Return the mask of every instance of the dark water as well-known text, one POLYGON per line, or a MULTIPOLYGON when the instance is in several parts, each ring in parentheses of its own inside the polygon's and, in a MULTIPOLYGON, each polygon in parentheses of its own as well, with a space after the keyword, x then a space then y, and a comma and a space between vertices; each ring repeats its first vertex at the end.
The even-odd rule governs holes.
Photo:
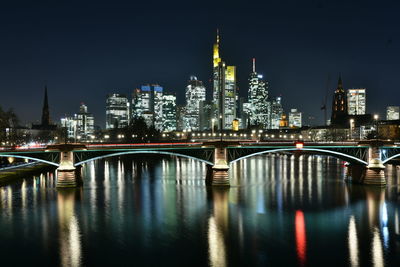
POLYGON ((2 266, 19 265, 77 266, 81 265, 98 266, 313 266, 400 266, 400 218, 398 172, 394 167, 388 167, 389 185, 384 189, 346 184, 343 179, 344 169, 341 162, 331 158, 311 156, 261 156, 239 162, 231 168, 232 185, 231 189, 215 189, 204 186, 205 166, 195 161, 171 158, 128 157, 98 161, 83 167, 84 187, 76 190, 56 190, 54 174, 48 173, 33 178, 26 178, 15 184, 0 188, 0 261, 2 266))

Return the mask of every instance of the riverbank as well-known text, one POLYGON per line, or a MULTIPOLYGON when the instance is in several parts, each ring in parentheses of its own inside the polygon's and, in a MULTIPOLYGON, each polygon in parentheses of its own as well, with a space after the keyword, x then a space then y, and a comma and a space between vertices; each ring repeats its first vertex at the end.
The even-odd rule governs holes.
POLYGON ((26 164, 18 166, 11 168, 0 170, 0 186, 8 185, 9 184, 16 181, 29 175, 33 175, 45 171, 49 171, 54 170, 54 167, 43 163, 34 163, 30 164, 26 164))

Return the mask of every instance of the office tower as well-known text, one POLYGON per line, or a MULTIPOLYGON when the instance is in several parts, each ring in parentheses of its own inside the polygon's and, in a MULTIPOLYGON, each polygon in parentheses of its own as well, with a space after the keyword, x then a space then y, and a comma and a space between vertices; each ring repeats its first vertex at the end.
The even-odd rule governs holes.
POLYGON ((254 126, 258 126, 265 129, 270 128, 269 121, 270 123, 270 104, 271 104, 268 100, 268 82, 264 81, 262 75, 257 73, 255 63, 255 58, 253 58, 253 69, 249 79, 248 102, 249 103, 247 106, 250 118, 250 125, 254 126))
POLYGON ((248 120, 249 116, 249 113, 248 102, 247 102, 245 97, 240 97, 239 100, 239 111, 240 123, 239 127, 242 129, 248 128, 247 127, 248 120))
POLYGON ((296 109, 291 109, 291 111, 289 113, 289 127, 294 128, 301 128, 302 126, 302 113, 300 112, 296 109))
POLYGON ((347 101, 347 97, 345 91, 344 92, 341 76, 339 76, 338 85, 338 86, 334 93, 332 108, 331 125, 342 126, 346 126, 348 123, 348 114, 347 101))
POLYGON ((199 130, 210 130, 212 126, 212 120, 214 120, 212 115, 212 109, 213 105, 212 101, 201 101, 199 105, 200 116, 199 117, 199 130))
POLYGON ((76 126, 77 134, 80 138, 85 139, 90 139, 91 137, 94 133, 94 118, 92 114, 88 112, 87 106, 83 103, 81 103, 80 109, 79 113, 75 114, 76 126))
POLYGON ((399 120, 400 118, 400 107, 398 106, 389 106, 387 107, 386 118, 388 120, 399 120))
POLYGON ((271 101, 271 105, 270 110, 271 108, 270 115, 270 129, 279 129, 280 125, 280 121, 282 117, 283 112, 283 108, 281 102, 281 97, 277 97, 271 101))
POLYGON ((181 105, 178 105, 177 108, 177 129, 178 131, 182 131, 184 128, 184 119, 186 111, 186 107, 181 105))
POLYGON ((135 89, 132 95, 132 117, 143 117, 150 128, 153 124, 157 130, 162 130, 162 122, 163 116, 162 112, 163 96, 163 87, 156 84, 154 85, 144 85, 139 89, 135 89))
POLYGON ((233 120, 236 118, 237 100, 236 72, 236 66, 226 66, 219 54, 219 47, 220 39, 217 31, 217 39, 214 45, 213 50, 213 118, 217 121, 219 129, 231 129, 233 120))
POLYGON ((205 101, 206 99, 206 89, 203 85, 202 81, 197 80, 197 77, 191 76, 187 86, 185 94, 186 102, 186 112, 184 118, 184 129, 189 130, 189 129, 194 130, 199 130, 200 126, 200 102, 205 101))
POLYGON ((175 131, 177 128, 177 113, 176 100, 176 96, 173 94, 166 93, 161 97, 163 98, 162 105, 162 131, 167 132, 175 131))
POLYGON ((109 94, 106 100, 106 129, 121 128, 127 127, 129 123, 129 104, 128 100, 126 96, 121 94, 117 94, 109 94))
POLYGON ((366 111, 366 89, 348 89, 347 97, 348 109, 348 114, 351 115, 364 115, 366 111))
POLYGON ((67 137, 67 138, 71 139, 72 138, 76 138, 77 136, 77 122, 75 118, 70 116, 66 116, 62 118, 61 119, 61 127, 65 129, 66 130, 64 130, 67 137))

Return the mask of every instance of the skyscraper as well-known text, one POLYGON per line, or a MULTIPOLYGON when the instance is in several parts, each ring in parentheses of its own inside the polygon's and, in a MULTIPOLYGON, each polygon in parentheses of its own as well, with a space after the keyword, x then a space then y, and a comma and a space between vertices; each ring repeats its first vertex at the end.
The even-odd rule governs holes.
POLYGON ((281 97, 277 97, 274 99, 272 99, 271 104, 270 127, 268 128, 273 129, 279 129, 280 125, 280 123, 283 113, 283 109, 281 101, 282 100, 281 97))
POLYGON ((191 76, 187 86, 185 94, 186 102, 186 107, 184 119, 184 129, 189 130, 189 129, 194 130, 200 130, 200 102, 205 101, 206 99, 206 89, 203 85, 202 81, 197 80, 197 77, 191 76))
POLYGON ((79 113, 75 114, 76 126, 77 131, 77 135, 84 139, 90 139, 91 137, 94 133, 94 118, 92 114, 88 112, 87 106, 83 103, 81 103, 80 109, 79 113))
POLYGON ((166 93, 161 97, 163 97, 162 106, 162 131, 167 132, 175 131, 177 128, 177 115, 176 98, 175 94, 172 94, 166 93))
POLYGON ((218 123, 218 129, 231 129, 233 120, 236 118, 237 100, 236 72, 236 66, 226 66, 219 54, 219 45, 220 39, 217 31, 217 39, 214 45, 213 50, 213 110, 214 118, 218 123))
POLYGON ((338 85, 338 86, 334 93, 332 108, 331 125, 342 126, 344 126, 348 124, 348 119, 347 121, 348 116, 347 99, 347 97, 345 91, 344 92, 341 76, 339 76, 338 85))
POLYGON ((129 104, 128 100, 126 96, 122 94, 117 94, 109 94, 106 100, 106 129, 121 128, 127 127, 129 123, 129 104))
POLYGON ((366 111, 366 89, 348 89, 347 97, 348 109, 348 114, 351 115, 364 115, 366 111))
POLYGON ((400 107, 398 106, 388 106, 387 109, 386 116, 386 120, 399 120, 400 118, 400 107))
POLYGON ((291 109, 291 111, 289 113, 289 127, 294 128, 301 128, 302 126, 302 113, 300 112, 296 109, 291 109))
POLYGON ((61 125, 66 131, 68 138, 72 138, 82 140, 90 140, 94 133, 94 118, 92 114, 88 112, 87 106, 83 103, 81 103, 79 112, 73 116, 68 116, 61 118, 61 125))
POLYGON ((147 84, 149 85, 144 85, 139 89, 135 89, 132 95, 132 117, 143 117, 145 120, 148 126, 154 125, 157 130, 162 130, 162 124, 163 116, 162 112, 163 96, 163 89, 160 85, 154 84, 153 85, 147 84))
POLYGON ((67 138, 76 138, 77 136, 77 122, 75 118, 70 116, 66 116, 60 119, 61 127, 65 129, 65 131, 67 138))
POLYGON ((253 69, 250 75, 249 79, 249 83, 248 100, 249 104, 247 108, 249 113, 251 125, 256 125, 260 127, 265 129, 270 128, 270 104, 271 104, 268 100, 268 82, 264 81, 262 75, 256 72, 255 58, 253 58, 253 69))

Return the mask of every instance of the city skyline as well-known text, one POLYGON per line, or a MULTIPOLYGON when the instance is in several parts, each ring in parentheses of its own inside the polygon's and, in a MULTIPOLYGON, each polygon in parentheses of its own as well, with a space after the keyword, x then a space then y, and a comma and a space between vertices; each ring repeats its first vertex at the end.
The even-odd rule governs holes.
MULTIPOLYGON (((160 24, 166 13, 159 8, 152 10, 160 16, 147 25, 137 22, 137 18, 115 19, 135 7, 126 4, 107 12, 107 5, 99 3, 91 7, 82 5, 80 9, 75 9, 71 6, 53 7, 44 4, 23 9, 7 6, 2 11, 7 10, 2 18, 4 28, 2 50, 7 52, 0 66, 0 70, 4 75, 0 82, 0 88, 7 91, 0 104, 5 108, 14 108, 23 123, 36 123, 40 120, 44 84, 48 85, 51 120, 56 123, 63 115, 75 113, 81 102, 85 102, 95 116, 98 125, 105 125, 105 98, 107 94, 116 93, 130 95, 135 88, 148 83, 158 83, 169 91, 176 93, 178 103, 183 104, 187 79, 193 74, 204 82, 208 95, 212 89, 211 57, 216 27, 220 28, 223 56, 229 63, 237 67, 237 79, 241 96, 246 96, 248 76, 251 71, 252 57, 257 58, 257 69, 270 84, 270 93, 274 96, 283 95, 285 112, 295 107, 303 112, 305 121, 309 115, 316 117, 315 124, 323 124, 323 112, 319 109, 327 92, 330 100, 336 85, 338 73, 342 73, 345 88, 366 88, 368 96, 367 113, 379 113, 384 117, 386 106, 396 105, 396 73, 399 67, 399 60, 395 52, 398 45, 394 37, 397 19, 390 10, 390 6, 374 7, 367 2, 362 4, 329 4, 321 2, 320 4, 291 5, 309 16, 309 19, 297 21, 301 14, 292 10, 285 13, 283 6, 276 4, 262 5, 277 12, 269 17, 260 17, 257 9, 245 6, 243 10, 243 18, 253 18, 252 23, 237 24, 230 22, 221 23, 225 15, 219 13, 223 7, 219 4, 209 13, 211 20, 200 27, 195 25, 195 20, 207 11, 203 6, 189 16, 183 12, 179 19, 160 24), (151 37, 159 37, 146 48, 127 35, 130 26, 137 37, 147 40, 151 37), (109 12, 109 24, 100 21, 99 16, 109 12), (161 32, 171 26, 177 26, 173 32, 166 35, 161 32), (41 18, 27 27, 33 15, 41 18), (357 11, 362 11, 363 17, 351 17, 357 11), (375 21, 367 20, 372 15, 383 19, 375 21), (113 42, 105 42, 105 37, 112 37, 113 42), (60 45, 60 41, 69 41, 69 45, 60 45), (94 12, 86 17, 89 7, 94 12), (73 20, 66 12, 76 15, 73 20), (312 19, 320 21, 317 27, 312 19), (295 24, 299 22, 297 29, 291 29, 295 24), (29 44, 29 48, 23 47, 22 43, 29 44), (27 99, 19 99, 22 93, 27 99), (312 97, 313 105, 307 103, 312 97), (181 25, 186 18, 187 25, 181 25)), ((176 14, 171 5, 167 13, 176 14)), ((149 11, 144 11, 138 15, 146 17, 149 11)), ((233 9, 234 14, 238 13, 240 9, 233 9)))

